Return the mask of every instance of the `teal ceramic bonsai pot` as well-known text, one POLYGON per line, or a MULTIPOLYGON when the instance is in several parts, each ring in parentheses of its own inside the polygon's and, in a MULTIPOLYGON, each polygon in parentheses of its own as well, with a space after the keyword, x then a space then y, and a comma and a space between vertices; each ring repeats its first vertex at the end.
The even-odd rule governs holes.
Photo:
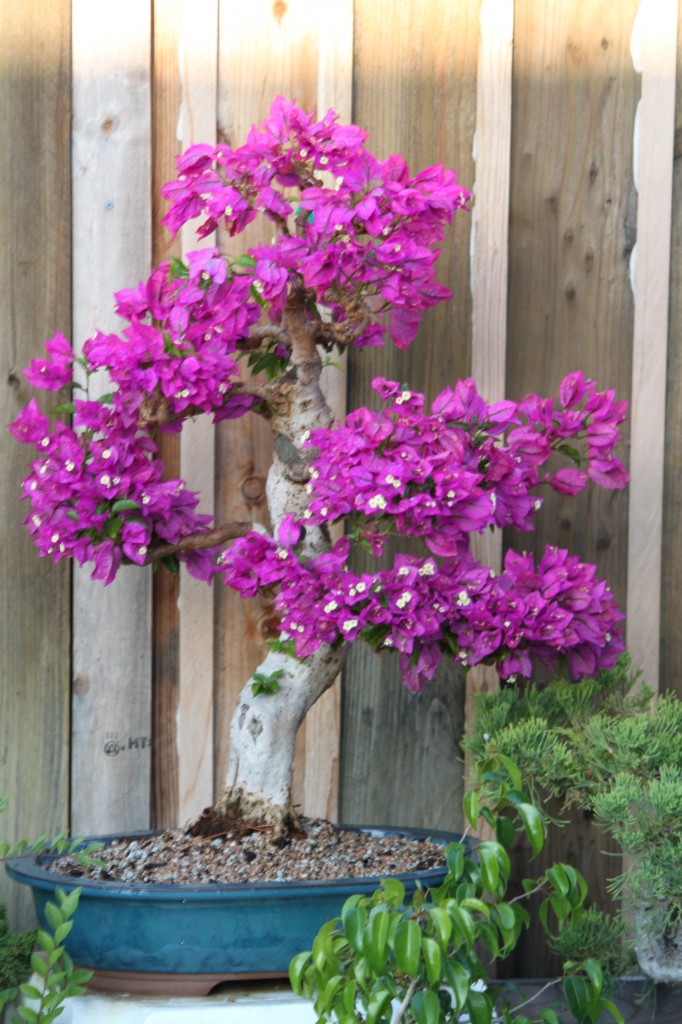
MULTIPOLYGON (((286 976, 291 958, 309 947, 322 923, 339 915, 345 899, 353 893, 372 893, 380 883, 379 877, 337 879, 329 881, 272 881, 257 883, 184 885, 135 883, 75 879, 46 870, 46 864, 55 857, 41 855, 9 859, 6 866, 11 878, 31 887, 39 921, 45 926, 45 906, 58 887, 68 892, 81 885, 82 892, 72 928, 65 945, 75 964, 95 971, 92 987, 102 990, 157 994, 205 994, 222 981, 286 976)), ((444 847, 459 837, 453 834, 412 829, 377 829, 364 827, 358 830, 373 835, 398 835, 432 840, 444 847)), ((398 876, 410 893, 419 884, 432 887, 441 884, 447 868, 443 867, 398 876)), ((115 837, 100 837, 100 841, 111 842, 115 837)))

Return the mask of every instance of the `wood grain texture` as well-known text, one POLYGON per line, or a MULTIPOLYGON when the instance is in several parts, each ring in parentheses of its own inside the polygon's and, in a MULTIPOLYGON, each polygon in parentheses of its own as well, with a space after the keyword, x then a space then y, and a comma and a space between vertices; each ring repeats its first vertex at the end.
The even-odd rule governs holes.
MULTIPOLYGON (((630 57, 630 33, 637 4, 625 2, 615 7, 606 1, 583 5, 561 0, 541 6, 531 0, 516 0, 513 84, 509 299, 507 351, 507 393, 513 398, 531 391, 553 394, 564 374, 579 368, 604 388, 614 388, 620 398, 629 398, 632 362, 633 302, 629 279, 629 256, 635 240, 636 201, 632 165, 632 135, 640 85, 630 57)), ((627 497, 623 492, 589 491, 577 500, 547 495, 535 535, 523 534, 509 538, 516 548, 540 552, 551 542, 595 563, 623 608, 626 594, 627 497)), ((596 901, 606 900, 605 878, 617 872, 617 860, 596 855, 607 847, 581 819, 556 833, 531 869, 528 849, 517 852, 518 879, 558 858, 581 866, 596 901)), ((550 976, 545 940, 535 931, 527 934, 512 961, 502 967, 506 976, 550 976)))
MULTIPOLYGON (((511 146, 512 53, 513 43, 513 0, 483 0, 480 16, 480 33, 477 74, 475 155, 476 159, 471 256, 472 325, 471 373, 481 394, 490 402, 501 401, 505 396, 507 317, 509 197, 511 146)), ((467 726, 472 720, 476 693, 495 691, 499 677, 492 666, 477 665, 467 672, 465 714, 467 726)), ((499 573, 502 566, 502 534, 487 531, 482 535, 472 535, 471 545, 473 556, 499 573)))
MULTIPOLYGON (((262 120, 278 93, 295 100, 300 106, 323 113, 330 106, 350 117, 352 4, 346 1, 324 10, 310 0, 296 0, 282 5, 259 0, 242 9, 231 8, 224 18, 221 11, 220 48, 219 133, 222 140, 237 146, 245 139, 251 125, 262 120)), ((271 600, 264 598, 244 603, 237 595, 224 591, 216 593, 218 622, 215 707, 216 741, 216 779, 223 780, 227 764, 229 723, 240 691, 266 652, 265 640, 277 634, 277 621, 271 600)), ((252 417, 220 426, 217 439, 217 481, 216 512, 218 519, 249 519, 268 525, 264 483, 270 462, 271 438, 268 425, 252 417)), ((338 737, 338 696, 334 692, 326 695, 299 731, 294 776, 294 800, 306 813, 336 816, 338 737)), ((267 227, 257 222, 235 239, 220 238, 222 249, 235 253, 271 238, 267 227)), ((336 408, 342 409, 345 387, 341 377, 334 386, 336 408)))
MULTIPOLYGON (((0 323, 1 421, 6 426, 33 396, 20 371, 42 353, 42 342, 59 330, 70 334, 70 59, 70 12, 67 0, 39 0, 31 5, 0 5, 0 130, 5 141, 0 158, 0 285, 3 297, 0 323)), ((16 443, 4 427, 0 433, 0 448, 3 470, 0 476, 0 578, 2 675, 0 679, 0 794, 10 797, 9 811, 0 817, 0 837, 10 841, 68 827, 69 780, 70 576, 68 566, 40 558, 21 522, 27 514, 26 504, 19 501, 21 479, 27 472, 32 450, 16 443)), ((0 871, 0 901, 8 906, 10 924, 22 928, 34 922, 30 894, 0 871)))
MULTIPOLYGON (((178 698, 179 618, 179 579, 164 570, 153 574, 153 682, 152 705, 152 823, 154 827, 175 826, 179 820, 178 799, 178 764, 176 734, 178 698)), ((181 0, 155 0, 153 13, 152 166, 153 238, 153 264, 181 255, 180 238, 172 239, 168 230, 159 224, 168 206, 159 193, 162 185, 176 176, 175 160, 180 148, 178 137, 178 119, 181 101, 181 86, 179 72, 179 45, 181 0)), ((180 440, 178 435, 165 435, 158 439, 166 479, 178 478, 180 474, 180 440)))
MULTIPOLYGON (((440 162, 457 170, 459 180, 470 189, 474 180, 473 145, 476 111, 476 74, 479 39, 479 3, 407 2, 397 5, 381 0, 360 0, 355 4, 354 119, 369 132, 368 147, 381 158, 400 151, 413 171, 440 162)), ((455 827, 461 824, 462 771, 459 744, 464 722, 464 684, 460 674, 447 665, 419 697, 411 694, 401 685, 397 660, 377 657, 367 648, 354 647, 343 679, 341 821, 455 827)), ((471 294, 468 274, 471 219, 468 213, 458 213, 445 241, 438 266, 440 279, 453 291, 453 298, 425 316, 418 338, 408 352, 400 352, 388 342, 382 350, 352 351, 349 362, 349 408, 376 404, 369 385, 375 374, 405 382, 432 397, 459 376, 468 376, 471 364, 471 294)))
MULTIPOLYGON (((181 565, 179 604, 179 673, 177 723, 179 821, 184 822, 194 819, 213 802, 214 783, 213 728, 214 654, 214 603, 212 587, 193 577, 181 565)), ((204 0, 200 19, 191 5, 182 5, 179 41, 179 61, 182 92, 180 119, 180 135, 183 150, 195 143, 215 143, 217 126, 218 32, 218 0, 204 0)), ((215 427, 209 417, 202 416, 184 424, 180 442, 181 474, 189 490, 201 495, 199 511, 213 516, 215 508, 215 427)), ((181 229, 181 246, 184 253, 216 244, 215 236, 198 239, 194 224, 190 222, 181 229)))
POLYGON ((631 444, 628 541, 627 644, 635 664, 643 669, 644 678, 657 690, 659 681, 664 451, 666 370, 667 366, 670 241, 675 111, 675 85, 678 8, 677 0, 657 4, 642 0, 633 26, 632 49, 636 69, 641 71, 641 99, 638 110, 635 168, 638 197, 636 249, 633 253, 635 306, 633 340, 631 418, 631 444))
MULTIPOLYGON (((294 798, 299 799, 303 812, 312 817, 321 817, 334 821, 338 820, 339 806, 340 730, 341 710, 341 681, 337 680, 334 686, 318 700, 306 717, 304 729, 304 768, 302 780, 294 798)), ((328 7, 317 6, 318 51, 317 110, 321 116, 331 107, 336 111, 343 123, 352 121, 353 0, 344 0, 328 7)), ((335 355, 334 360, 340 365, 325 368, 322 373, 321 386, 335 418, 339 420, 346 414, 347 358, 335 355)))
MULTIPOLYGON (((151 259, 151 111, 150 107, 151 5, 134 0, 122 0, 115 9, 77 0, 72 4, 73 118, 73 286, 74 336, 80 344, 96 328, 116 330, 119 325, 113 313, 112 293, 148 275, 151 259)), ((89 570, 74 570, 72 749, 72 828, 80 834, 148 827, 150 814, 151 676, 151 571, 133 568, 123 570, 113 584, 105 588, 89 578, 89 570)), ((107 387, 100 381, 91 390, 107 387)))
POLYGON ((672 193, 671 258, 670 262, 668 360, 666 400, 665 471, 663 506, 663 540, 661 618, 661 656, 660 686, 662 690, 673 690, 682 698, 682 631, 679 627, 680 609, 682 605, 682 496, 682 447, 679 440, 682 435, 682 18, 678 13, 675 140, 672 193))
MULTIPOLYGON (((635 241, 636 198, 632 166, 632 136, 640 85, 628 50, 636 3, 627 1, 615 8, 605 1, 581 6, 559 0, 540 7, 530 0, 515 3, 515 50, 513 86, 510 250, 507 391, 511 399, 532 392, 555 394, 562 376, 578 368, 604 388, 615 388, 619 398, 629 399, 632 362, 633 299, 629 279, 629 256, 635 241)), ((627 494, 593 489, 574 500, 547 494, 536 537, 524 533, 513 539, 517 548, 541 551, 551 541, 598 565, 599 573, 608 580, 621 607, 625 605, 626 592, 627 494)))

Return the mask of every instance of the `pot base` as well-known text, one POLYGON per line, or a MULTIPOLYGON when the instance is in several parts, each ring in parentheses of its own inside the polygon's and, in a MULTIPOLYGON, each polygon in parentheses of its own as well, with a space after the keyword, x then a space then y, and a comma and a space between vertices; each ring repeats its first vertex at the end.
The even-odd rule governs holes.
POLYGON ((286 973, 274 974, 270 972, 234 974, 194 974, 104 970, 96 969, 87 987, 89 991, 105 993, 171 997, 178 996, 207 996, 218 986, 225 983, 274 980, 279 977, 286 978, 286 973))

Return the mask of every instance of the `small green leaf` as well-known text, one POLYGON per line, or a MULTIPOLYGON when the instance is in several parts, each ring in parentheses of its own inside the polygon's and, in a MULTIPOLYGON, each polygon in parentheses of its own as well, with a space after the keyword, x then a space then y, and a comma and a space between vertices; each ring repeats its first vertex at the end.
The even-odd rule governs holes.
POLYGON ((476 931, 473 919, 467 910, 457 905, 455 901, 448 901, 447 911, 453 923, 453 940, 456 946, 464 944, 468 950, 474 945, 476 938, 476 931))
POLYGON ((346 1012, 355 1019, 355 1015, 357 995, 357 982, 353 979, 348 979, 346 983, 343 994, 343 1002, 346 1012))
POLYGON ((366 1024, 375 1024, 381 1017, 387 1008, 390 1007, 392 997, 390 992, 386 990, 382 990, 373 993, 369 1000, 367 1008, 366 1024))
POLYGON ((365 930, 363 942, 363 952, 371 969, 376 972, 381 971, 385 965, 388 953, 387 945, 389 924, 389 916, 385 911, 377 910, 370 915, 369 925, 365 930))
POLYGON ((450 918, 446 911, 440 907, 428 907, 428 913, 432 920, 436 934, 441 945, 445 951, 452 931, 452 923, 450 918))
POLYGON ((577 465, 581 465, 581 457, 579 451, 573 447, 565 443, 563 443, 557 446, 557 450, 572 460, 577 465))
POLYGON ((410 1002, 410 1010, 415 1020, 416 1024, 438 1024, 440 1017, 440 1002, 436 994, 431 991, 417 991, 410 1002))
POLYGON ((420 957, 422 938, 422 931, 415 920, 405 920, 397 927, 393 941, 393 945, 397 966, 403 973, 413 978, 417 976, 420 957))
POLYGON ((470 990, 468 995, 467 1006, 471 1024, 491 1024, 493 1009, 489 998, 486 993, 470 990))
POLYGON ((463 874, 464 866, 464 846, 460 843, 452 843, 445 849, 445 857, 448 870, 455 880, 459 880, 463 874))
POLYGON ((55 941, 59 944, 61 944, 70 932, 73 926, 73 921, 69 920, 60 925, 55 931, 54 935, 55 941))
POLYGON ((255 696, 262 695, 272 695, 280 690, 279 680, 285 672, 282 668, 267 675, 259 672, 255 672, 253 677, 252 690, 255 696))
POLYGON ((322 992, 315 1001, 315 1009, 318 1014, 326 1014, 330 1009, 335 996, 339 988, 344 983, 344 978, 341 974, 336 974, 327 981, 322 992))
POLYGON ((520 770, 513 760, 504 754, 498 754, 497 757, 500 763, 506 770, 509 776, 513 789, 521 791, 523 788, 523 784, 520 770))
POLYGON ((480 844, 477 851, 483 884, 486 890, 493 896, 497 889, 499 878, 499 867, 497 858, 496 845, 486 842, 480 844))
POLYGON ((472 828, 476 828, 479 816, 480 801, 478 791, 474 790, 470 790, 465 793, 463 801, 463 807, 465 816, 472 828))
POLYGON ((48 923, 53 932, 63 923, 64 917, 58 906, 55 903, 49 902, 45 905, 45 916, 48 923))
POLYGON ((451 959, 446 959, 444 966, 444 975, 447 982, 454 994, 456 1003, 455 1010, 457 1014, 463 1009, 469 991, 470 981, 470 977, 467 971, 463 965, 456 961, 451 959))
POLYGON ((461 900, 461 907, 464 909, 477 911, 483 915, 485 919, 489 918, 491 911, 491 906, 480 899, 476 897, 467 897, 461 900))
POLYGON ((36 935, 36 940, 38 944, 46 953, 50 954, 54 949, 54 943, 51 935, 43 930, 41 928, 36 935))
POLYGON ((397 879, 383 879, 381 883, 383 891, 385 892, 387 898, 391 905, 398 907, 404 902, 405 896, 405 888, 402 882, 397 879))
POLYGON ((533 805, 526 803, 518 803, 516 808, 522 821, 528 838, 535 853, 537 854, 542 850, 545 835, 544 828, 540 814, 533 805))
POLYGON ((516 830, 513 823, 510 818, 502 814, 497 817, 495 823, 495 829, 497 841, 507 849, 511 848, 515 839, 516 834, 516 830))
POLYGON ((57 405, 52 409, 52 413, 56 415, 63 414, 73 415, 75 411, 75 407, 74 403, 70 402, 64 402, 57 405))
POLYGON ((600 996, 603 986, 603 976, 601 968, 597 960, 593 958, 587 958, 584 962, 583 966, 591 981, 596 996, 600 996))
POLYGON ((60 889, 56 889, 56 894, 62 913, 67 917, 72 917, 77 908, 80 896, 82 891, 82 887, 78 887, 67 894, 60 889))
POLYGON ((28 983, 19 985, 19 990, 25 998, 30 999, 40 1000, 42 995, 41 991, 36 987, 28 983))
POLYGON ((442 958, 441 949, 438 943, 432 938, 425 936, 422 940, 422 951, 428 979, 431 986, 435 986, 440 981, 442 973, 442 958))
POLYGON ((48 969, 46 961, 41 955, 35 953, 31 955, 30 963, 32 972, 44 978, 48 974, 48 969))
POLYGON ((603 1000, 601 1004, 603 1008, 611 1015, 618 1024, 624 1024, 624 1019, 621 1013, 615 1004, 610 1000, 603 1000))
POLYGON ((123 525, 123 523, 121 519, 117 517, 111 517, 104 523, 103 532, 110 540, 115 540, 119 533, 123 525))
POLYGON ((141 507, 139 503, 131 499, 119 499, 114 502, 112 506, 112 510, 114 513, 118 513, 122 511, 137 510, 141 507))
POLYGON ((571 976, 565 979, 563 983, 564 994, 570 1008, 574 1015, 578 1020, 582 1020, 587 1012, 588 1002, 588 989, 583 979, 578 977, 571 976))
POLYGON ((189 268, 183 261, 176 257, 172 257, 170 263, 170 276, 176 279, 189 278, 189 268))
POLYGON ((231 261, 232 265, 242 269, 254 269, 256 266, 256 260, 253 256, 246 254, 242 254, 231 261))
POLYGON ((364 907, 360 906, 353 906, 346 908, 347 904, 342 912, 342 919, 344 931, 348 942, 351 947, 356 953, 360 953, 363 948, 363 938, 368 916, 364 907))

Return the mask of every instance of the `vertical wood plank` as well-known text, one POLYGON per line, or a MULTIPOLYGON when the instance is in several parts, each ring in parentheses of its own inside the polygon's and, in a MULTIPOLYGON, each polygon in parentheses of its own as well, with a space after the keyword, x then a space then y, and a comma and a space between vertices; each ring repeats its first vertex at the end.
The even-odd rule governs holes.
POLYGON ((633 28, 632 45, 634 68, 642 74, 641 98, 638 110, 635 168, 638 196, 637 241, 633 256, 633 283, 635 302, 632 369, 630 491, 628 548, 627 643, 634 663, 643 669, 644 678, 656 689, 659 682, 664 455, 666 366, 667 362, 669 278, 673 168, 678 0, 641 1, 633 28))
MULTIPOLYGON (((513 0, 482 0, 480 16, 480 34, 477 77, 476 134, 475 138, 476 172, 474 195, 471 270, 472 304, 472 330, 471 373, 481 394, 490 402, 501 401, 505 396, 505 375, 507 319, 509 193, 511 153, 511 98, 514 13, 513 0)), ((472 719, 476 694, 496 689, 499 683, 494 668, 481 665, 471 668, 466 677, 466 721, 468 726, 472 719)), ((489 532, 472 537, 472 554, 499 573, 502 566, 502 535, 489 532)))
POLYGON ((672 204, 671 261, 670 259, 668 366, 666 401, 665 475, 663 509, 663 553, 661 619, 661 658, 660 689, 673 690, 682 698, 682 632, 679 628, 679 611, 682 606, 682 518, 679 513, 682 503, 682 449, 678 441, 682 433, 682 18, 678 11, 676 112, 672 204))
MULTIPOLYGON (((440 162, 457 170, 459 180, 470 189, 474 180, 473 145, 476 111, 476 73, 479 38, 479 3, 412 0, 397 5, 386 0, 355 0, 354 120, 369 132, 368 147, 381 158, 400 151, 413 171, 440 162)), ((420 696, 409 693, 401 684, 397 660, 389 656, 381 659, 360 643, 353 648, 344 677, 342 730, 341 821, 349 821, 456 827, 461 824, 462 769, 459 744, 464 722, 464 684, 462 675, 449 663, 420 696)), ((369 384, 376 374, 404 382, 432 398, 448 383, 468 374, 471 358, 471 291, 468 277, 471 217, 459 212, 444 244, 439 262, 439 278, 453 291, 453 299, 425 315, 418 339, 407 352, 399 352, 389 341, 383 349, 351 351, 349 361, 349 408, 376 404, 369 384)), ((376 568, 376 562, 362 563, 362 569, 376 568)))
MULTIPOLYGON (((0 131, 5 142, 0 158, 0 285, 3 297, 3 314, 0 319, 1 421, 6 426, 27 403, 32 393, 20 371, 42 353, 42 342, 58 330, 70 334, 70 9, 68 0, 39 0, 22 6, 0 4, 0 131)), ((0 837, 10 840, 57 832, 68 826, 70 642, 70 575, 68 566, 40 558, 21 522, 28 510, 19 500, 21 479, 28 471, 29 449, 16 443, 4 427, 0 433, 0 449, 3 471, 0 477, 0 650, 3 656, 0 683, 0 795, 10 797, 9 810, 0 817, 0 837)), ((34 924, 30 894, 0 871, 0 902, 6 903, 11 926, 19 928, 34 924)))
MULTIPOLYGON (((182 565, 180 574, 179 677, 177 724, 179 821, 191 820, 213 801, 213 720, 214 642, 213 590, 205 582, 194 579, 182 565)), ((196 142, 214 143, 216 139, 217 113, 218 0, 203 0, 200 19, 194 7, 184 3, 181 10, 179 61, 182 96, 180 131, 183 149, 196 142)), ((200 511, 213 516, 215 508, 215 426, 207 415, 184 424, 180 444, 181 474, 189 490, 201 494, 200 511)), ((208 247, 215 243, 214 236, 198 240, 193 223, 181 228, 182 252, 208 247)))
MULTIPOLYGON (((178 697, 179 618, 179 579, 167 571, 159 570, 153 574, 153 683, 152 706, 152 822, 153 827, 174 827, 179 821, 177 739, 176 732, 178 697)), ((153 151, 153 259, 155 266, 162 261, 181 256, 180 238, 172 239, 169 230, 159 225, 168 205, 160 194, 161 187, 176 175, 175 159, 179 151, 178 120, 181 101, 181 87, 179 71, 179 47, 181 0, 154 0, 153 23, 152 147, 153 151)), ((178 435, 164 435, 157 439, 167 479, 178 478, 180 474, 180 447, 178 435)))
MULTIPOLYGON (((303 812, 309 816, 337 821, 339 806, 339 781, 341 684, 339 679, 318 701, 306 716, 304 731, 304 766, 300 799, 303 812)), ((353 14, 353 0, 344 0, 329 7, 318 7, 318 63, 317 108, 320 117, 331 107, 337 112, 343 122, 350 122, 352 118, 353 14)), ((322 371, 321 386, 336 420, 342 419, 346 410, 347 360, 344 356, 339 368, 329 367, 322 371)))
MULTIPOLYGON (((539 5, 532 0, 515 0, 515 31, 512 104, 512 138, 509 297, 507 348, 507 392, 512 399, 531 391, 553 394, 565 373, 578 369, 627 400, 629 396, 632 362, 633 303, 629 280, 629 258, 635 239, 635 197, 632 170, 632 131, 640 86, 630 56, 630 35, 636 8, 634 0, 614 6, 605 0, 580 6, 568 0, 539 5)), ((627 497, 624 493, 592 490, 573 500, 547 494, 536 533, 513 536, 514 547, 541 553, 547 543, 557 544, 593 563, 608 581, 623 608, 626 594, 627 497)), ((617 860, 596 855, 597 850, 610 849, 607 841, 579 815, 565 828, 552 830, 536 870, 558 859, 578 866, 603 906, 607 904, 606 878, 617 871, 617 860)), ((526 936, 511 959, 502 966, 505 976, 549 976, 555 968, 541 935, 535 932, 526 936)), ((526 876, 529 853, 526 845, 514 852, 516 878, 526 876)))
MULTIPOLYGON (((114 8, 77 0, 72 3, 73 119, 73 289, 74 337, 81 343, 94 329, 117 330, 111 293, 149 274, 151 251, 151 132, 150 99, 151 5, 139 0, 122 0, 114 8)), ((150 608, 151 571, 130 567, 120 572, 116 581, 106 589, 90 579, 88 569, 74 571, 72 825, 75 832, 86 833, 142 828, 149 824, 150 786, 151 626, 150 608)))
MULTIPOLYGON (((219 133, 221 140, 237 147, 244 141, 250 127, 265 117, 275 96, 281 94, 310 110, 326 96, 318 93, 318 66, 324 51, 324 67, 331 68, 342 59, 332 34, 334 25, 342 25, 327 7, 323 15, 314 0, 291 0, 286 4, 274 4, 266 0, 255 0, 245 8, 222 2, 220 22, 219 93, 219 133), (322 30, 325 15, 331 28, 322 30)), ((218 784, 224 779, 228 755, 229 724, 240 690, 266 653, 265 640, 277 634, 278 624, 271 601, 263 597, 247 602, 226 590, 216 592, 218 629, 216 670, 216 775, 218 784)), ((219 520, 250 519, 268 526, 265 496, 265 481, 271 457, 271 433, 266 423, 253 416, 231 423, 221 424, 217 435, 217 480, 216 513, 219 520)), ((220 237, 221 249, 235 254, 271 238, 267 226, 257 221, 235 239, 220 237)), ((306 725, 299 730, 294 778, 294 801, 304 802, 306 725)), ((349 9, 344 2, 338 11, 349 9)))

